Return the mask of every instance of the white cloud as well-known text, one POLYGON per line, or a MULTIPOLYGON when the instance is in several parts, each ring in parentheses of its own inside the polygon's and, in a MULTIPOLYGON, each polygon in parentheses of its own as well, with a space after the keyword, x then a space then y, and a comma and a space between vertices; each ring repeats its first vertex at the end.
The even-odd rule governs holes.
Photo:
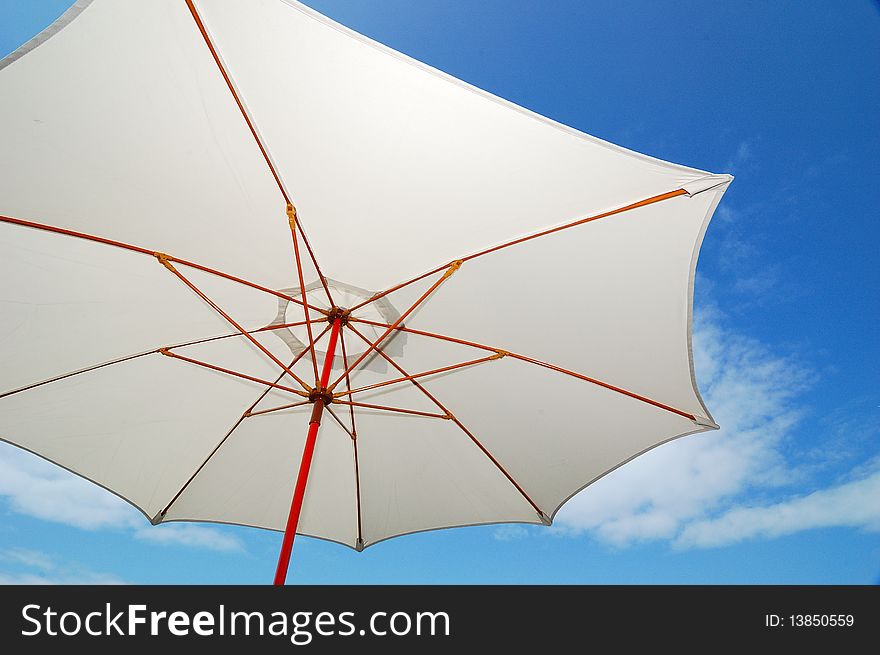
POLYGON ((505 542, 516 541, 520 540, 528 536, 528 531, 523 525, 515 524, 499 525, 494 531, 493 536, 496 540, 505 542))
POLYGON ((5 443, 0 443, 0 494, 8 497, 11 508, 19 513, 88 530, 111 527, 133 527, 145 520, 134 508, 118 497, 85 480, 30 454, 5 443))
POLYGON ((754 146, 756 139, 742 140, 737 146, 735 151, 726 164, 725 170, 730 172, 739 173, 745 165, 750 163, 754 166, 753 162, 754 146))
POLYGON ((96 572, 90 570, 77 563, 58 563, 47 554, 33 550, 18 548, 0 549, 0 561, 7 570, 0 570, 0 585, 61 584, 124 584, 123 580, 112 574, 96 572))
POLYGON ((698 521, 686 526, 674 543, 677 547, 717 547, 736 543, 753 538, 773 538, 811 529, 837 527, 860 528, 871 531, 880 531, 880 470, 867 477, 766 506, 752 507, 736 507, 715 518, 698 521))
POLYGON ((158 544, 197 547, 223 552, 243 551, 244 547, 238 538, 224 533, 221 529, 192 525, 177 525, 151 526, 140 512, 124 500, 90 482, 33 455, 6 443, 0 443, 0 495, 7 497, 11 509, 17 513, 86 530, 112 529, 132 531, 137 539, 158 544))
POLYGON ((76 585, 80 584, 107 585, 114 585, 125 584, 124 580, 114 575, 85 571, 71 574, 56 574, 48 575, 39 573, 25 572, 10 573, 0 572, 0 585, 76 585))
POLYGON ((220 531, 218 529, 188 524, 166 524, 162 525, 145 527, 135 532, 135 537, 142 540, 165 545, 179 545, 204 548, 221 552, 240 552, 244 550, 243 544, 238 538, 220 531))
POLYGON ((15 548, 6 549, 0 550, 0 562, 6 562, 40 569, 46 571, 52 570, 54 566, 53 562, 44 554, 40 552, 27 549, 15 548))
POLYGON ((781 487, 798 479, 799 472, 787 465, 780 449, 802 416, 795 400, 810 382, 811 374, 795 361, 772 354, 760 344, 722 328, 715 313, 703 310, 695 326, 694 345, 697 374, 707 405, 723 429, 674 441, 644 455, 596 482, 566 505, 557 515, 557 530, 567 534, 588 531, 612 545, 622 546, 642 540, 675 540, 688 525, 729 509, 744 492, 781 487))

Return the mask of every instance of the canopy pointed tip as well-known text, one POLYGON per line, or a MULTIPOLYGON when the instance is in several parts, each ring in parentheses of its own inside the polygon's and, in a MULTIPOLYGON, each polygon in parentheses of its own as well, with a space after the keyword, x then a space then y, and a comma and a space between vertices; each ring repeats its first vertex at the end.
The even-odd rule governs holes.
POLYGON ((716 430, 720 429, 720 426, 713 420, 709 418, 698 416, 694 416, 693 419, 694 423, 700 426, 716 430))
POLYGON ((717 175, 709 175, 692 181, 682 186, 682 188, 690 198, 705 191, 730 184, 734 178, 731 174, 719 174, 717 175))

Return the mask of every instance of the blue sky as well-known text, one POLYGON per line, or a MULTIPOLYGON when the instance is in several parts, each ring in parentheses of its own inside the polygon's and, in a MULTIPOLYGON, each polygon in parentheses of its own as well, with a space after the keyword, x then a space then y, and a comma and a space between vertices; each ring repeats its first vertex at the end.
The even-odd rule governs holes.
MULTIPOLYGON (((877 324, 880 317, 880 279, 877 248, 880 165, 880 10, 866 1, 745 3, 553 2, 434 0, 311 0, 307 4, 352 28, 460 78, 535 111, 612 142, 671 161, 737 176, 708 231, 698 267, 695 336, 698 381, 722 431, 669 443, 608 476, 566 505, 553 528, 485 527, 441 531, 394 539, 360 554, 334 544, 298 538, 289 583, 872 583, 880 581, 880 410, 877 324)), ((6 445, 0 451, 0 582, 264 583, 271 580, 281 536, 246 528, 176 525, 154 528, 118 499, 6 445)), ((0 1, 0 55, 6 54, 46 26, 70 4, 70 0, 0 1)))

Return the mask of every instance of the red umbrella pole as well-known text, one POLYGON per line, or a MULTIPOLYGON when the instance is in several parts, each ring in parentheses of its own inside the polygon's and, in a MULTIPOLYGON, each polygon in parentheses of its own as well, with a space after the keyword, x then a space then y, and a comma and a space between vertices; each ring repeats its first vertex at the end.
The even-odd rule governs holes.
POLYGON ((309 425, 309 429, 301 461, 296 484, 278 562, 274 582, 276 586, 285 584, 293 543, 297 528, 319 427, 325 403, 325 390, 331 373, 335 350, 342 322, 342 318, 336 318, 333 323, 320 380, 320 387, 317 392, 309 425))

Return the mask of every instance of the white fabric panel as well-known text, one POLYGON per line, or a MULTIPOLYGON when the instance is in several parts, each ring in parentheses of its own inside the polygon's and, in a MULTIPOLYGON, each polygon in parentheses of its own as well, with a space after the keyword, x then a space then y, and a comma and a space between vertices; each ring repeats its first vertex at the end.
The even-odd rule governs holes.
POLYGON ((0 214, 61 226, 165 252, 277 288, 293 285, 295 266, 283 200, 183 0, 96 0, 56 35, 0 72, 0 199, 0 214))
MULTIPOLYGON (((259 386, 156 354, 152 354, 81 374, 0 399, 0 438, 28 449, 115 492, 152 517, 165 506, 260 391, 259 386)), ((233 367, 254 356, 250 348, 241 341, 225 340, 212 345, 216 354, 233 367)))
MULTIPOLYGON (((236 332, 234 328, 153 257, 61 235, 0 223, 0 336, 0 394, 96 364, 182 342, 236 332)), ((273 319, 278 303, 272 295, 179 265, 179 270, 216 302, 225 307, 245 329, 263 327, 273 319)))
POLYGON ((645 450, 676 436, 704 430, 690 420, 563 374, 509 358, 505 358, 476 367, 461 370, 453 375, 427 381, 424 385, 445 404, 497 459, 548 516, 553 516, 561 504, 586 484, 645 450))
MULTIPOLYGON (((412 327, 459 337, 530 356, 638 393, 692 414, 708 417, 691 376, 689 345, 691 286, 697 251, 708 219, 723 190, 710 190, 692 197, 682 196, 557 232, 468 261, 427 301, 407 324, 412 327)), ((406 306, 419 289, 392 295, 392 300, 406 306)))
MULTIPOLYGON (((236 523, 284 531, 308 428, 309 411, 281 412, 248 418, 233 432, 166 514, 166 520, 203 520, 236 523)), ((318 436, 298 530, 302 534, 320 537, 355 547, 357 536, 357 511, 353 444, 350 438, 329 416, 325 416, 318 436)))
POLYGON ((204 20, 295 197, 296 205, 326 275, 366 288, 381 289, 479 249, 550 226, 675 190, 707 173, 662 162, 617 147, 544 119, 439 73, 353 33, 296 3, 278 0, 217 0, 197 3, 204 20))
POLYGON ((454 423, 446 420, 362 412, 357 413, 358 441, 363 537, 366 545, 397 535, 443 527, 499 522, 541 523, 537 513, 508 480, 454 423))

